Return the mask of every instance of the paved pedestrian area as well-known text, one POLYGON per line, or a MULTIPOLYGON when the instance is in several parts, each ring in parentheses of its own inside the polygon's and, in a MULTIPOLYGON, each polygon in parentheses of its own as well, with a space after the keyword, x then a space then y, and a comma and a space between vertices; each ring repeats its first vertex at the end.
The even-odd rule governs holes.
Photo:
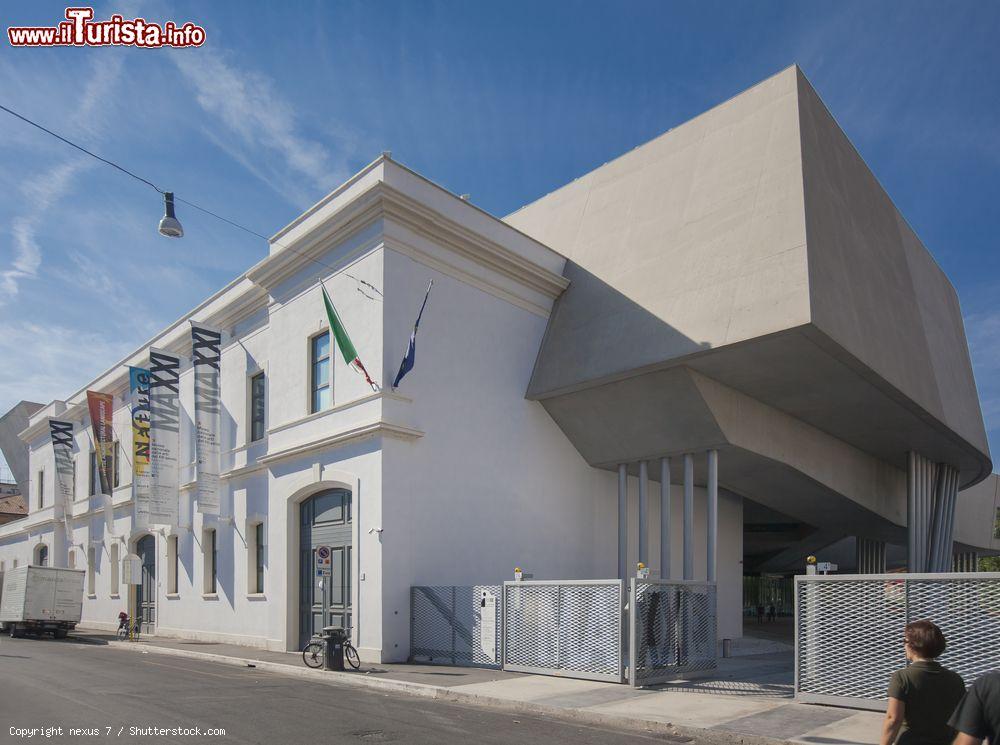
POLYGON ((792 685, 792 653, 786 652, 742 656, 720 661, 720 668, 710 677, 637 690, 625 685, 466 667, 396 664, 362 665, 362 671, 342 674, 306 670, 298 653, 265 651, 234 645, 149 637, 137 643, 115 641, 112 635, 80 630, 76 635, 83 640, 142 651, 194 657, 210 656, 238 664, 260 664, 293 675, 324 675, 342 677, 344 682, 384 687, 499 708, 518 706, 537 713, 549 711, 558 715, 593 722, 615 722, 637 728, 648 726, 663 732, 666 725, 675 728, 677 733, 691 736, 694 730, 819 745, 877 744, 881 717, 880 713, 794 703, 792 685))

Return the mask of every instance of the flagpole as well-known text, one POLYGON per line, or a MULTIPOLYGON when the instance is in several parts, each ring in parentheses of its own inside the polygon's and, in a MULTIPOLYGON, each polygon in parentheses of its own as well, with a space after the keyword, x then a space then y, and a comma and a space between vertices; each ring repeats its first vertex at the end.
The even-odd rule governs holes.
MULTIPOLYGON (((338 313, 330 295, 325 286, 322 277, 318 276, 318 280, 321 286, 321 290, 324 297, 324 301, 327 305, 328 314, 331 327, 334 326, 334 320, 345 335, 348 343, 355 354, 356 365, 349 363, 358 372, 362 373, 374 392, 379 392, 380 388, 371 378, 363 364, 351 340, 344 324, 338 313), (361 369, 358 370, 359 365, 361 369)), ((335 329, 331 328, 331 336, 336 337, 335 329)), ((341 354, 345 352, 341 347, 341 354)))

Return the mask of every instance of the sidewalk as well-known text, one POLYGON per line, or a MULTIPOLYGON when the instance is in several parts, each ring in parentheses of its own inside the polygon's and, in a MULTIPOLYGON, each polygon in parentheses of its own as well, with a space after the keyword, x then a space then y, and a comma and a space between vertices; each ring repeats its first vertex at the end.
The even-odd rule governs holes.
POLYGON ((752 655, 722 660, 714 677, 638 690, 624 685, 475 668, 408 664, 362 665, 362 671, 338 673, 306 669, 298 653, 265 651, 233 645, 150 637, 137 643, 117 641, 108 633, 78 630, 74 635, 78 640, 141 652, 177 655, 257 668, 334 685, 357 685, 495 708, 554 716, 569 720, 659 732, 677 738, 696 738, 699 742, 740 743, 796 742, 817 745, 866 745, 877 742, 882 716, 877 713, 793 703, 790 657, 788 653, 752 655))

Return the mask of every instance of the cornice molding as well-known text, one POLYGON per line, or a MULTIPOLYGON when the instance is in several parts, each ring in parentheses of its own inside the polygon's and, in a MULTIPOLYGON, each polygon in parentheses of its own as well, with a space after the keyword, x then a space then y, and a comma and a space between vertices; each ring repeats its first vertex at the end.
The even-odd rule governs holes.
POLYGON ((368 188, 344 206, 331 218, 286 247, 263 260, 246 274, 253 282, 270 290, 298 270, 304 262, 314 259, 334 245, 363 230, 379 220, 387 219, 399 224, 468 260, 511 279, 553 300, 565 290, 569 283, 565 277, 542 267, 500 244, 456 222, 381 181, 368 188))

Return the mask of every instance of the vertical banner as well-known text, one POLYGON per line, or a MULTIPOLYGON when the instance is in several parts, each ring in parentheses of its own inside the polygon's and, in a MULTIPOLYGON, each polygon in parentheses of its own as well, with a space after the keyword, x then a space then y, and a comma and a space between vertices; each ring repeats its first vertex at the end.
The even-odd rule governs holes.
POLYGON ((149 398, 151 373, 145 368, 129 367, 131 402, 132 446, 132 494, 134 506, 134 524, 136 528, 148 528, 150 524, 151 481, 150 476, 150 409, 149 398))
POLYGON ((199 512, 205 514, 220 515, 219 473, 220 469, 220 436, 221 402, 220 393, 221 331, 192 321, 192 360, 194 372, 194 410, 196 441, 196 496, 199 512))
POLYGON ((86 392, 93 435, 101 492, 104 496, 104 511, 107 530, 114 534, 113 493, 114 485, 115 449, 113 426, 113 395, 89 391, 86 392))
POLYGON ((149 518, 151 524, 178 526, 179 494, 180 414, 180 357, 167 351, 151 349, 149 372, 150 503, 149 518))
POLYGON ((72 515, 74 498, 73 423, 49 419, 50 435, 54 453, 56 498, 55 502, 56 508, 55 512, 57 516, 61 514, 67 533, 67 541, 72 542, 72 515))

